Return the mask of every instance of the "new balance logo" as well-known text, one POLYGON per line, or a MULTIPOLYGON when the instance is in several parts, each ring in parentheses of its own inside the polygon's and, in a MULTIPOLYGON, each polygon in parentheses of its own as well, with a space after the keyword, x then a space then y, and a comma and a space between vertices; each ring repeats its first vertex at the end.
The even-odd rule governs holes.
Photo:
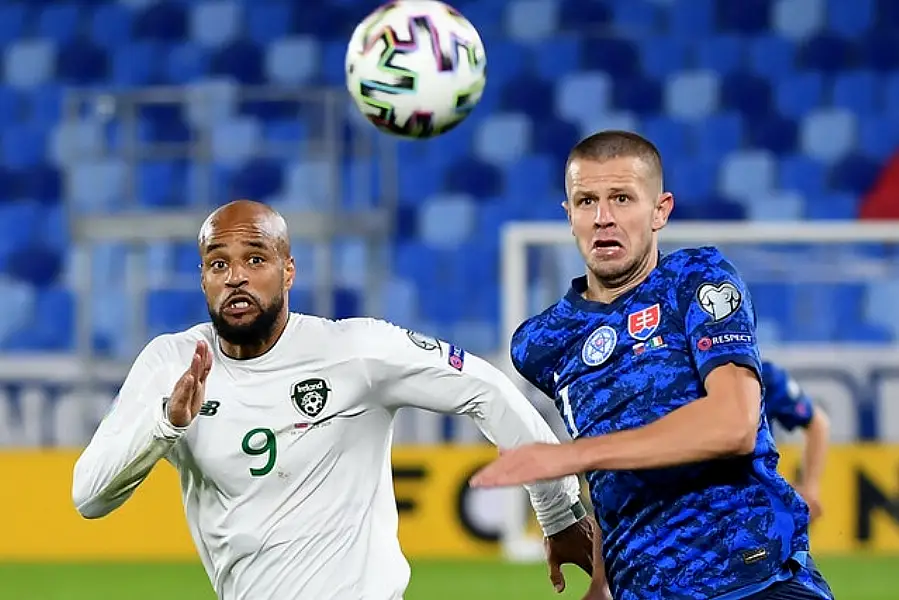
POLYGON ((205 400, 202 405, 199 412, 200 416, 204 416, 209 417, 216 415, 219 407, 220 406, 220 402, 216 400, 205 400))

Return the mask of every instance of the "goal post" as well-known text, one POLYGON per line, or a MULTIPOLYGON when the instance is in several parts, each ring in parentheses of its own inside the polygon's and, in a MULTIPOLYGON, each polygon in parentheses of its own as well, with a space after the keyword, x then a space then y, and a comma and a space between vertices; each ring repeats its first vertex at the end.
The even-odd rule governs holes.
MULTIPOLYGON (((876 416, 875 431, 865 431, 863 436, 899 442, 899 403, 886 401, 899 393, 899 256, 899 221, 756 222, 676 221, 660 232, 660 248, 665 252, 684 247, 717 246, 735 266, 748 285, 759 319, 758 340, 764 354, 802 375, 796 377, 806 390, 840 418, 831 419, 840 430, 834 432, 838 441, 855 442, 866 425, 858 417, 858 403, 871 403, 876 416), (859 385, 843 385, 849 378, 859 385)), ((584 273, 583 263, 566 222, 512 222, 503 227, 501 245, 501 365, 542 410, 551 403, 513 371, 508 350, 510 338, 521 322, 557 301, 565 292, 571 279, 584 273)), ((503 555, 509 561, 530 561, 543 559, 542 541, 523 492, 509 493, 501 537, 503 555)))

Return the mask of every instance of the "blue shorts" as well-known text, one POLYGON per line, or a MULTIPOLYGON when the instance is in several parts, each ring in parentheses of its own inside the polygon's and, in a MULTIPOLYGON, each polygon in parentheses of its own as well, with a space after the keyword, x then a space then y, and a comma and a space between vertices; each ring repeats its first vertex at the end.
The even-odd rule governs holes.
POLYGON ((794 575, 789 579, 777 583, 744 599, 746 600, 834 600, 833 593, 822 575, 817 568, 812 558, 808 557, 805 566, 795 564, 796 568, 794 575))

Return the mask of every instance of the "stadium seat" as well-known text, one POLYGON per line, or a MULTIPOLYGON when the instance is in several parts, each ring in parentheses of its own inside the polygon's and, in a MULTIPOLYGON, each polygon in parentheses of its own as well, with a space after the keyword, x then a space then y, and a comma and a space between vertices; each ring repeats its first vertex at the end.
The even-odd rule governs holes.
POLYGON ((583 71, 578 73, 564 76, 557 82, 556 88, 555 105, 557 114, 569 121, 578 121, 603 114, 611 108, 612 104, 611 93, 612 81, 607 74, 601 72, 583 71))
POLYGON ((775 188, 776 180, 776 161, 770 153, 763 151, 734 152, 725 161, 721 168, 720 175, 720 191, 725 195, 732 198, 750 198, 757 194, 763 194, 771 191, 775 188))
POLYGON ((699 71, 695 72, 682 72, 667 81, 665 91, 665 112, 671 117, 678 119, 694 120, 706 118, 718 109, 719 95, 719 81, 717 75, 710 71, 699 71))
POLYGON ((530 119, 524 115, 511 113, 500 113, 486 117, 475 131, 473 152, 475 156, 486 162, 498 165, 509 164, 520 160, 531 147, 532 127, 530 119))
POLYGON ((242 17, 241 8, 236 2, 225 0, 213 0, 201 2, 192 7, 189 19, 189 38, 201 45, 208 48, 218 48, 236 39, 239 33, 239 25, 242 17))
POLYGON ((506 5, 504 28, 510 38, 522 41, 536 42, 545 38, 558 29, 559 11, 559 4, 552 0, 514 0, 506 5))
POLYGON ((772 27, 779 34, 788 39, 799 41, 806 39, 824 28, 827 8, 824 0, 776 0, 773 5, 772 16, 772 27))
POLYGON ((267 78, 270 82, 283 85, 295 85, 311 81, 318 73, 321 60, 320 55, 320 47, 317 41, 311 37, 290 37, 272 42, 268 47, 265 60, 265 69, 267 78))
POLYGON ((800 127, 800 145, 802 152, 809 156, 828 163, 835 161, 847 155, 851 150, 856 141, 857 131, 855 114, 843 109, 819 109, 808 114, 802 121, 800 127))
POLYGON ((51 41, 42 39, 32 39, 12 42, 4 51, 4 74, 6 83, 17 88, 30 88, 46 82, 51 78, 55 65, 55 48, 51 41))
POLYGON ((476 205, 473 199, 463 195, 434 196, 426 199, 419 214, 419 231, 424 242, 435 248, 454 248, 458 246, 469 238, 474 227, 476 205))

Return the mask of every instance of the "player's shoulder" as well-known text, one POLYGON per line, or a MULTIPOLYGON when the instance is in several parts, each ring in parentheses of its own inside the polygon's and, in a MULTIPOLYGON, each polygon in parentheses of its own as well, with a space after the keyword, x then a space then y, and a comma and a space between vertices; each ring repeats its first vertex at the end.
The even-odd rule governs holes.
POLYGON ((732 265, 725 255, 716 246, 700 246, 679 249, 666 255, 663 260, 664 267, 673 274, 688 276, 692 274, 703 274, 709 271, 722 268, 729 271, 733 269, 732 265))
POLYGON ((531 342, 540 340, 544 336, 557 329, 565 320, 567 312, 566 301, 562 299, 548 307, 541 312, 528 318, 521 323, 519 325, 513 333, 512 340, 513 346, 520 345, 525 345, 531 342))
POLYGON ((316 318, 315 326, 319 328, 320 332, 330 345, 344 354, 350 354, 362 357, 379 357, 392 355, 401 344, 404 348, 409 342, 421 346, 432 346, 439 347, 439 341, 425 333, 420 333, 384 319, 371 317, 349 317, 351 318, 333 319, 316 318))
POLYGON ((202 323, 182 331, 157 335, 148 342, 141 353, 142 357, 146 360, 155 360, 161 362, 177 362, 181 363, 192 355, 198 341, 204 341, 211 346, 215 338, 212 323, 202 323))

